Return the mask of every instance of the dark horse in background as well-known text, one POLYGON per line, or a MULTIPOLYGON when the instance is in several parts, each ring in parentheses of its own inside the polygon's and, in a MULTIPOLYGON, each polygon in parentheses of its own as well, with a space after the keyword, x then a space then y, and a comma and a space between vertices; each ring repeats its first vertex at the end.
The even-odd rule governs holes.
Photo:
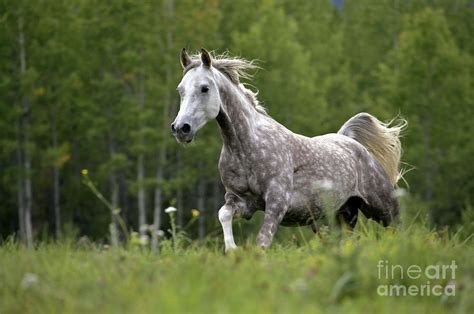
POLYGON ((398 125, 392 126, 381 122, 370 114, 360 113, 348 120, 336 134, 329 134, 313 137, 308 137, 294 133, 270 117, 256 99, 256 94, 240 83, 240 77, 249 78, 247 71, 256 67, 253 63, 242 59, 223 56, 212 57, 204 48, 199 54, 191 56, 183 49, 181 53, 181 63, 185 72, 178 88, 181 99, 180 110, 171 126, 173 134, 179 142, 190 143, 197 131, 213 118, 217 120, 224 141, 219 162, 219 171, 226 190, 225 203, 219 211, 219 219, 222 225, 226 251, 236 247, 232 231, 232 221, 234 214, 250 219, 257 210, 264 210, 264 220, 257 237, 257 243, 262 247, 269 247, 279 225, 314 225, 315 221, 330 213, 352 227, 356 224, 359 209, 366 216, 388 226, 399 214, 399 208, 393 192, 400 175, 399 169, 401 150, 399 135, 406 123, 403 119, 398 125))

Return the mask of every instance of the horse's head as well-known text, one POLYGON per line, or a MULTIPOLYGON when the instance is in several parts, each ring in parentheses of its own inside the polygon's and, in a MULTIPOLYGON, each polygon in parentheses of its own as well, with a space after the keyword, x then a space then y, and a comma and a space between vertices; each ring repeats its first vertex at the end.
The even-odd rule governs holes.
POLYGON ((187 70, 177 88, 181 97, 180 109, 174 121, 171 125, 171 129, 173 134, 179 142, 188 143, 192 141, 196 132, 210 120, 216 118, 219 112, 221 105, 221 100, 219 94, 218 87, 214 78, 212 67, 212 59, 209 53, 204 49, 201 50, 200 61, 191 59, 184 48, 180 56, 182 66, 185 70, 191 67, 191 69, 187 70), (191 64, 196 62, 196 67, 191 64))

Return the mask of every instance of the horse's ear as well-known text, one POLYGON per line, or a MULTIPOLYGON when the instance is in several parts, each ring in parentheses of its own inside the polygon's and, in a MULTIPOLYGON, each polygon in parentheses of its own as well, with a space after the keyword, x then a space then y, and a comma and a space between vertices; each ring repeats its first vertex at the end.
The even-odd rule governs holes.
POLYGON ((207 67, 211 67, 212 61, 210 54, 203 48, 201 48, 201 60, 203 64, 207 67))
POLYGON ((185 47, 181 50, 180 57, 180 61, 183 68, 184 69, 192 62, 191 59, 188 54, 185 47))

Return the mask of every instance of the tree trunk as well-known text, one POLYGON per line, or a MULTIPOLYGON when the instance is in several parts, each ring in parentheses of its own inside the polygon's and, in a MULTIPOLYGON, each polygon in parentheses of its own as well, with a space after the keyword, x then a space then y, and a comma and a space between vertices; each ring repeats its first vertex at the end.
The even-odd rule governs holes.
POLYGON ((24 199, 23 176, 23 171, 22 166, 23 168, 22 154, 23 140, 20 133, 21 131, 21 116, 17 122, 17 146, 16 150, 17 166, 17 176, 18 194, 17 192, 18 201, 19 235, 21 241, 24 242, 26 241, 25 226, 24 212, 25 212, 24 203, 24 199))
MULTIPOLYGON (((23 94, 22 101, 22 109, 23 109, 20 127, 20 134, 22 134, 23 142, 23 158, 22 162, 23 172, 23 179, 22 185, 24 193, 24 222, 26 243, 28 247, 32 247, 33 243, 32 222, 32 194, 31 171, 31 155, 29 145, 29 135, 30 113, 30 103, 27 96, 23 94)), ((23 26, 23 18, 19 17, 18 21, 20 54, 20 71, 21 76, 22 78, 26 71, 26 58, 25 43, 23 26)))
MULTIPOLYGON (((112 169, 109 174, 110 189, 111 197, 111 204, 113 209, 115 210, 119 209, 119 199, 120 195, 119 190, 119 186, 115 169, 112 169)), ((119 243, 118 228, 118 222, 115 214, 112 211, 111 216, 110 232, 111 238, 111 244, 116 247, 119 243)), ((116 153, 115 145, 114 140, 112 136, 110 136, 109 141, 109 153, 112 159, 116 153)))
MULTIPOLYGON (((159 156, 157 164, 155 193, 154 202, 154 217, 152 237, 152 251, 156 252, 158 247, 158 232, 161 226, 161 216, 163 197, 162 185, 164 177, 164 167, 166 163, 166 156, 167 152, 166 141, 164 140, 165 136, 162 137, 162 141, 158 144, 159 156)), ((168 121, 169 111, 170 93, 167 89, 164 99, 163 116, 162 125, 158 125, 164 135, 168 132, 168 121)), ((174 13, 174 7, 173 0, 167 0, 164 4, 164 10, 167 17, 171 19, 174 13)), ((165 74, 165 85, 168 89, 170 85, 171 79, 171 74, 169 65, 166 65, 165 74)), ((172 45, 172 33, 169 29, 166 33, 166 48, 170 49, 172 45)), ((167 54, 167 51, 162 52, 167 54)))
POLYGON ((129 215, 130 201, 128 195, 126 178, 122 171, 118 175, 119 194, 120 196, 119 203, 121 211, 121 215, 124 220, 125 225, 129 225, 129 215))
POLYGON ((154 203, 154 217, 153 221, 152 244, 152 251, 156 252, 158 247, 158 231, 160 230, 161 226, 162 198, 163 198, 162 191, 162 184, 164 175, 163 171, 163 167, 166 160, 166 148, 163 144, 159 153, 159 157, 156 176, 157 183, 155 188, 154 203))
MULTIPOLYGON (((203 240, 205 236, 206 228, 206 218, 205 201, 206 185, 205 180, 203 175, 201 174, 199 178, 199 180, 197 190, 197 195, 198 197, 197 202, 198 210, 200 211, 199 220, 198 234, 199 240, 203 240)), ((199 168, 201 172, 202 171, 202 167, 200 166, 199 168)))
POLYGON ((143 153, 140 153, 138 157, 137 171, 138 191, 138 204, 139 216, 138 218, 140 235, 146 234, 146 207, 145 200, 146 202, 145 188, 143 183, 144 181, 144 175, 145 171, 144 166, 144 158, 143 153))
MULTIPOLYGON (((53 165, 53 203, 55 219, 55 233, 57 238, 59 238, 61 234, 61 221, 60 198, 60 166, 56 160, 53 165)), ((51 134, 53 150, 57 152, 58 148, 57 135, 57 127, 56 116, 55 112, 50 114, 51 128, 51 134)))
MULTIPOLYGON (((141 135, 141 130, 139 130, 139 152, 137 166, 138 195, 138 206, 139 216, 138 218, 140 235, 145 235, 147 231, 146 212, 146 193, 144 183, 145 174, 144 155, 143 151, 144 141, 142 133, 141 135)), ((143 78, 141 74, 140 79, 140 87, 138 104, 141 111, 143 111, 145 104, 145 94, 143 78)), ((143 127, 142 122, 141 116, 142 112, 139 113, 139 118, 140 128, 143 127)))
MULTIPOLYGON (((183 189, 181 185, 178 185, 176 193, 176 197, 177 217, 177 223, 180 228, 182 228, 184 224, 184 216, 183 195, 183 189)), ((176 164, 177 172, 179 172, 182 166, 181 153, 181 152, 180 148, 177 148, 176 153, 176 164)))
MULTIPOLYGON (((109 176, 111 187, 111 202, 112 206, 115 210, 120 208, 119 205, 119 186, 117 181, 117 177, 115 173, 115 171, 112 171, 109 176)), ((112 221, 115 225, 116 224, 116 220, 115 215, 112 215, 112 221)))

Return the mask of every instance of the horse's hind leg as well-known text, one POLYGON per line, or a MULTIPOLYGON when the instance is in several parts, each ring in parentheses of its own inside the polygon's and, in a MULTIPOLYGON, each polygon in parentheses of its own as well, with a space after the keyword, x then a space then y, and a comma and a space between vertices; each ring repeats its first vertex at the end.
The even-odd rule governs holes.
POLYGON ((358 216, 358 211, 361 207, 363 202, 360 198, 356 197, 350 197, 344 204, 336 213, 336 222, 338 226, 342 226, 343 224, 347 225, 352 229, 354 228, 357 222, 358 216))
POLYGON ((378 205, 376 206, 362 202, 362 206, 360 208, 363 213, 366 217, 374 220, 378 222, 383 224, 384 227, 386 227, 392 223, 397 221, 399 217, 399 206, 396 200, 391 198, 387 198, 385 203, 378 202, 378 205))

